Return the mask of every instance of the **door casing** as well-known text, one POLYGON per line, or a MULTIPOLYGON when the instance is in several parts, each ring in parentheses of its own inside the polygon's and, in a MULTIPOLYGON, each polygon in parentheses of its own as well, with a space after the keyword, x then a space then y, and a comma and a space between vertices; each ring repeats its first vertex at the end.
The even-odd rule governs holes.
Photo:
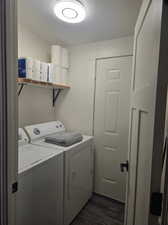
POLYGON ((0 223, 6 225, 8 221, 7 211, 7 201, 8 197, 7 190, 7 151, 7 111, 6 103, 7 99, 6 80, 4 75, 6 70, 5 65, 5 41, 6 37, 5 32, 5 6, 4 1, 1 1, 0 4, 0 50, 1 48, 0 55, 0 179, 0 200, 1 198, 0 207, 0 223))
MULTIPOLYGON (((166 98, 167 92, 168 76, 166 75, 167 67, 166 59, 168 58, 168 38, 166 32, 165 32, 168 27, 164 28, 165 24, 167 24, 166 17, 164 18, 164 13, 158 18, 158 29, 160 21, 162 25, 161 30, 161 40, 159 37, 160 30, 157 31, 156 35, 158 35, 156 38, 157 39, 156 43, 157 47, 156 52, 159 52, 158 66, 156 73, 158 73, 157 82, 156 81, 155 112, 154 120, 153 145, 151 163, 150 189, 149 198, 150 200, 150 195, 154 192, 160 192, 161 168, 161 153, 163 146, 164 131, 165 121, 166 98), (158 45, 160 41, 160 46, 158 45)), ((141 28, 141 23, 143 23, 148 12, 148 10, 152 3, 155 4, 158 4, 158 12, 160 12, 162 6, 162 0, 155 1, 149 0, 143 1, 143 3, 138 20, 135 30, 135 37, 137 37, 138 32, 141 28)), ((148 224, 152 225, 157 224, 158 217, 153 215, 149 211, 148 220, 148 224)), ((136 55, 136 51, 137 39, 135 38, 134 45, 134 56, 136 55)), ((165 4, 163 4, 163 10, 167 1, 163 1, 165 4)), ((129 223, 128 225, 136 224, 134 219, 134 223, 129 223)), ((134 216, 135 210, 130 213, 134 216)), ((126 216, 128 215, 128 211, 125 212, 126 216)), ((134 66, 136 63, 134 60, 134 66)), ((131 210, 128 207, 127 210, 131 210)), ((125 218, 125 222, 128 220, 125 218)), ((155 5, 155 9, 157 8, 155 5)), ((135 70, 135 65, 134 68, 135 70)), ((127 194, 129 197, 128 193, 127 194)))
POLYGON ((2 183, 3 188, 1 191, 1 197, 3 193, 3 196, 1 206, 4 206, 3 217, 1 217, 3 225, 15 225, 16 220, 15 215, 15 208, 16 194, 12 194, 12 187, 13 183, 17 182, 17 144, 18 122, 18 115, 17 110, 18 108, 16 90, 17 64, 17 54, 18 50, 17 43, 17 0, 1 0, 0 5, 0 49, 1 47, 0 56, 0 71, 1 93, 0 100, 1 110, 0 115, 1 119, 0 126, 0 132, 1 143, 0 148, 1 160, 1 164, 3 159, 3 163, 1 167, 1 173, 3 184, 2 183))

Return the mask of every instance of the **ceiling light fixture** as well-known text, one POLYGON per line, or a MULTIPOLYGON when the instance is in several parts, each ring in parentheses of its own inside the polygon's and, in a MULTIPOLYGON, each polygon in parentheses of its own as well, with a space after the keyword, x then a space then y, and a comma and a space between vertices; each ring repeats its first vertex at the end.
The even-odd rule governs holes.
POLYGON ((60 19, 65 22, 72 23, 79 23, 83 21, 85 19, 86 15, 85 7, 78 1, 76 0, 62 0, 57 2, 54 8, 54 12, 56 16, 60 19))

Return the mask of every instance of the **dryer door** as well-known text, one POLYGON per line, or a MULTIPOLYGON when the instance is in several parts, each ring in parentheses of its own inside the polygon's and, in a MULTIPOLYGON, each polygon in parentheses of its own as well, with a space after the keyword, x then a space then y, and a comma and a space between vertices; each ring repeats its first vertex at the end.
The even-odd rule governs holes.
POLYGON ((80 211, 90 198, 92 194, 93 184, 93 157, 92 144, 86 144, 86 143, 82 146, 78 146, 71 150, 66 152, 65 155, 65 209, 65 218, 64 225, 70 224, 70 223, 74 218, 80 211))

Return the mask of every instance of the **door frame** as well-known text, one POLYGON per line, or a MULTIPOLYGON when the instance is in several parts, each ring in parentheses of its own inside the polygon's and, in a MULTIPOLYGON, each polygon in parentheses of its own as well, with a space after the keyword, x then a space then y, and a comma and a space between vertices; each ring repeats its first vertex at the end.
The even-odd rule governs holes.
POLYGON ((1 51, 0 52, 0 179, 0 197, 1 201, 0 206, 0 223, 6 225, 7 225, 8 218, 7 213, 7 198, 8 200, 7 191, 7 141, 7 112, 6 103, 7 97, 6 84, 6 80, 4 75, 6 70, 5 65, 5 42, 6 38, 5 31, 5 6, 4 1, 1 1, 0 4, 0 47, 1 51))
POLYGON ((16 205, 16 194, 13 194, 13 184, 17 182, 17 160, 18 156, 17 151, 17 144, 18 122, 18 110, 16 86, 17 68, 17 54, 18 50, 17 43, 17 0, 1 0, 0 3, 0 62, 0 141, 0 159, 1 165, 0 170, 1 184, 0 195, 4 197, 1 200, 1 211, 0 209, 1 217, 1 224, 6 225, 16 225, 16 217, 15 213, 16 205))
MULTIPOLYGON (((168 80, 168 76, 166 75, 168 66, 167 68, 168 48, 168 36, 167 32, 168 28, 168 23, 167 19, 168 13, 168 2, 167 0, 163 0, 162 10, 163 9, 161 20, 161 31, 160 40, 159 59, 159 63, 157 72, 158 74, 157 87, 155 107, 155 119, 154 117, 155 122, 154 133, 153 135, 154 139, 153 154, 151 172, 151 181, 150 198, 152 195, 152 193, 156 193, 154 192, 160 193, 161 189, 160 183, 161 177, 161 171, 162 170, 158 171, 158 165, 159 167, 160 169, 161 165, 157 163, 162 161, 160 160, 162 156, 158 150, 159 149, 163 149, 165 126, 165 121, 160 121, 160 118, 165 118, 167 92, 168 80), (158 135, 158 130, 159 130, 161 135, 158 135)), ((138 34, 141 28, 140 24, 144 19, 152 1, 153 0, 144 0, 143 3, 141 11, 140 11, 138 23, 136 25, 135 30, 135 34, 138 34)), ((156 224, 156 219, 158 219, 158 216, 153 215, 150 211, 149 213, 148 224, 152 225, 156 224)), ((136 50, 137 40, 136 38, 134 41, 134 55, 136 54, 136 50)), ((133 82, 132 86, 134 87, 134 80, 131 82, 133 82)), ((136 64, 134 60, 133 65, 136 64)), ((134 69, 136 68, 133 68, 133 75, 134 73, 134 69)), ((127 219, 128 218, 125 218, 125 223, 127 219)), ((165 206, 163 204, 163 210, 165 206)), ((127 215, 127 210, 125 214, 127 215)), ((130 150, 130 145, 129 148, 130 150)))
MULTIPOLYGON (((163 0, 162 11, 161 25, 160 46, 159 56, 158 75, 157 87, 156 100, 156 105, 155 124, 154 141, 153 154, 155 154, 155 159, 153 156, 152 163, 151 184, 151 195, 155 192, 161 192, 161 181, 162 173, 157 171, 158 162, 158 158, 162 157, 158 151, 158 149, 164 148, 164 143, 165 125, 165 121, 160 122, 160 118, 165 118, 166 121, 166 116, 165 112, 166 112, 167 97, 168 79, 167 73, 168 65, 167 67, 168 49, 168 20, 167 22, 168 14, 168 2, 167 0, 163 0), (156 180, 160 180, 160 184, 157 183, 156 180), (158 131, 159 130, 161 135, 158 135, 158 131)), ((149 213, 149 223, 150 225, 154 225, 155 220, 156 216, 149 213)), ((162 210, 164 211, 167 206, 163 204, 163 206, 162 210)), ((168 219, 168 211, 166 211, 165 214, 168 219)), ((148 4, 150 5, 151 0, 148 0, 148 4)), ((168 177, 165 177, 165 179, 168 178, 168 177)))
MULTIPOLYGON (((93 51, 91 54, 90 61, 91 73, 93 86, 92 95, 92 117, 91 119, 92 123, 91 130, 91 135, 94 136, 95 112, 95 106, 96 88, 96 77, 97 71, 96 67, 97 63, 97 60, 106 59, 116 58, 125 57, 133 57, 133 36, 126 37, 130 39, 127 43, 127 47, 123 46, 117 48, 117 49, 113 47, 115 43, 109 43, 109 45, 111 44, 112 48, 108 48, 108 50, 106 46, 101 46, 101 48, 100 49, 92 50, 93 51)), ((95 190, 95 185, 93 182, 93 190, 95 190)), ((94 165, 93 165, 95 168, 95 156, 94 159, 94 165)), ((93 179, 95 180, 95 175, 93 179)), ((119 46, 118 44, 117 42, 117 46, 119 46)), ((112 40, 115 41, 115 40, 116 39, 112 40)), ((95 155, 95 150, 94 153, 95 155)))

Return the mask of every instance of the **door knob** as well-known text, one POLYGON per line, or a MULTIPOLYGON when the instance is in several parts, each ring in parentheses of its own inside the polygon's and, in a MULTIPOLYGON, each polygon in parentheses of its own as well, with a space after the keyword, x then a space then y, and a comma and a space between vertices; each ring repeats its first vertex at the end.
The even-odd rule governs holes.
POLYGON ((129 169, 129 164, 128 160, 125 162, 120 164, 120 166, 121 172, 125 172, 125 169, 127 173, 129 169))

